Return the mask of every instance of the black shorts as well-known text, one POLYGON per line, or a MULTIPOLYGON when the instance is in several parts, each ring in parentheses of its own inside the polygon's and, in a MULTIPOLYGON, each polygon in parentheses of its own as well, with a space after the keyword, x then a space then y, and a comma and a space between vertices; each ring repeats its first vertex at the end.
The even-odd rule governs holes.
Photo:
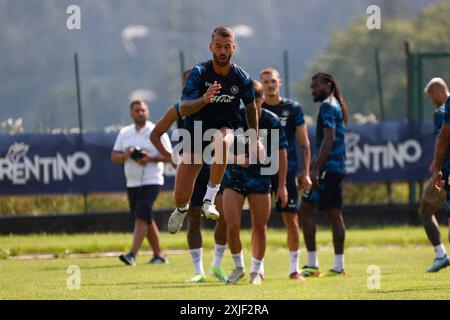
POLYGON ((228 128, 232 130, 235 130, 242 126, 242 121, 240 118, 236 118, 236 119, 217 121, 213 123, 206 123, 206 121, 202 121, 202 128, 201 137, 200 134, 195 135, 194 125, 194 121, 190 122, 185 129, 189 132, 190 136, 190 149, 186 146, 183 150, 184 152, 194 154, 198 154, 199 152, 203 153, 207 146, 209 146, 212 142, 212 138, 207 141, 203 141, 204 134, 207 130, 211 129, 215 129, 228 128))
POLYGON ((251 194, 270 194, 271 188, 271 176, 264 176, 256 173, 247 168, 236 165, 229 165, 226 170, 223 182, 225 189, 231 189, 239 193, 244 196, 251 194))
MULTIPOLYGON (((207 186, 209 181, 210 175, 210 168, 212 167, 205 165, 204 164, 197 178, 195 183, 193 192, 190 203, 190 206, 195 207, 201 207, 203 204, 203 200, 205 196, 207 190, 207 186)), ((223 194, 223 184, 222 182, 219 192, 219 194, 223 194)))
POLYGON ((317 206, 320 211, 323 211, 327 209, 337 209, 341 210, 343 206, 343 182, 345 178, 344 174, 329 172, 324 172, 321 176, 319 183, 319 187, 311 190, 312 191, 304 191, 302 196, 302 200, 317 206))
POLYGON ((131 213, 134 215, 135 219, 139 219, 144 220, 149 223, 152 223, 153 218, 152 211, 153 204, 159 193, 161 186, 159 185, 148 185, 139 187, 131 188, 127 188, 128 199, 131 213))
MULTIPOLYGON (((288 204, 283 209, 281 206, 281 202, 279 199, 276 204, 276 211, 279 213, 289 213, 296 214, 299 206, 298 184, 296 172, 294 171, 288 171, 286 179, 286 186, 288 193, 288 204)), ((278 186, 278 175, 272 176, 272 192, 276 193, 278 186)))

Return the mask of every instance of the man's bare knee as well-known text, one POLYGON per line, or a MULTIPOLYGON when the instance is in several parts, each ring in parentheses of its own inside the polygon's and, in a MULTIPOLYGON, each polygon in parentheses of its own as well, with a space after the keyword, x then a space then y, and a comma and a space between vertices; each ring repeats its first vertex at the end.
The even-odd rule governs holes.
POLYGON ((295 229, 299 227, 298 220, 298 218, 296 214, 293 214, 283 213, 283 220, 285 224, 286 228, 291 229, 295 229))
POLYGON ((254 224, 256 225, 252 226, 252 229, 255 234, 262 235, 267 231, 267 225, 265 224, 262 223, 258 224, 254 224))
POLYGON ((227 231, 230 233, 236 233, 240 232, 240 224, 238 223, 228 223, 227 226, 227 231))

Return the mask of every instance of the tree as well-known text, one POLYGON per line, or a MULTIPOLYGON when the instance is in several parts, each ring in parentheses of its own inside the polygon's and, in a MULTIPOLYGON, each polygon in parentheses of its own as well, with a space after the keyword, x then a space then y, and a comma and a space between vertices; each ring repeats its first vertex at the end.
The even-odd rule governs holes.
MULTIPOLYGON (((379 114, 374 57, 375 48, 380 49, 380 55, 385 105, 387 119, 394 120, 404 119, 406 114, 406 86, 404 40, 410 41, 412 50, 419 51, 441 50, 450 49, 450 33, 447 20, 450 13, 450 4, 441 3, 428 7, 411 20, 391 19, 383 19, 382 30, 370 30, 366 28, 365 18, 358 18, 353 21, 345 32, 334 31, 330 45, 321 55, 312 62, 304 79, 298 84, 296 94, 301 97, 301 101, 311 101, 309 86, 311 76, 315 73, 321 71, 332 73, 336 78, 349 107, 350 114, 358 112, 379 114)), ((448 60, 433 61, 424 74, 424 78, 436 76, 450 76, 445 70, 450 70, 448 60)), ((305 107, 307 113, 314 114, 318 111, 315 106, 305 107)), ((430 107, 428 115, 433 111, 430 107)))

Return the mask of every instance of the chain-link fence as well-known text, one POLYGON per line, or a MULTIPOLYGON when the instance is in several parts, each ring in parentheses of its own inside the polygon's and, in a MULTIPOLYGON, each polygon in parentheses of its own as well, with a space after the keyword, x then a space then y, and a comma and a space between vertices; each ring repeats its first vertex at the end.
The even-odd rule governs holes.
MULTIPOLYGON (((82 118, 84 129, 88 131, 101 131, 112 126, 130 123, 128 103, 135 99, 143 99, 149 102, 152 120, 157 121, 163 114, 166 108, 179 100, 181 95, 181 69, 192 67, 195 63, 193 57, 180 50, 176 50, 171 60, 166 57, 159 57, 120 59, 85 59, 81 54, 78 58, 81 100, 82 118)), ((0 104, 5 106, 0 121, 23 118, 23 128, 25 133, 49 133, 76 132, 79 127, 77 93, 76 70, 73 56, 66 59, 41 65, 26 64, 9 66, 0 71, 0 78, 3 85, 1 89, 0 104)), ((265 55, 256 62, 238 61, 243 66, 249 65, 248 71, 256 78, 260 69, 267 66, 274 66, 284 74, 285 66, 283 50, 279 54, 265 55)), ((3 133, 9 132, 9 127, 3 126, 3 133)), ((299 74, 292 70, 290 74, 299 74)), ((283 93, 290 93, 284 89, 283 93)))

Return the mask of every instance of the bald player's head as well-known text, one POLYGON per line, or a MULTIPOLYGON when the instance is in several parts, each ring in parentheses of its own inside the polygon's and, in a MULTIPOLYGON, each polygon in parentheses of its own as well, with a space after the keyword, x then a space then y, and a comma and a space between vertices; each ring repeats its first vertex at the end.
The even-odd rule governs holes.
POLYGON ((445 81, 441 78, 432 78, 425 88, 425 93, 435 107, 439 107, 443 105, 448 99, 450 95, 450 93, 447 85, 445 81))

